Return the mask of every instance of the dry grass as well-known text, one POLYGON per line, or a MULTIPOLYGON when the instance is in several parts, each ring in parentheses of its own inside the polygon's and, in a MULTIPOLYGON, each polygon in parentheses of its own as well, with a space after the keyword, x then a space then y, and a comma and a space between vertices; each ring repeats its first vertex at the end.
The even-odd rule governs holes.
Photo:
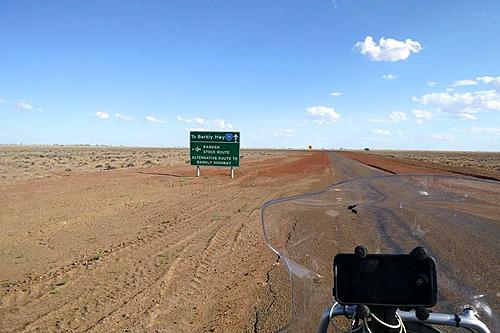
POLYGON ((405 151, 373 150, 369 152, 369 154, 380 155, 382 156, 426 163, 430 163, 442 165, 447 167, 471 169, 496 173, 500 172, 500 152, 461 152, 439 151, 405 151))
POLYGON ((150 167, 162 165, 170 165, 188 163, 189 159, 188 149, 132 148, 109 147, 65 146, 37 146, 5 145, 0 147, 0 168, 2 172, 0 181, 5 181, 45 177, 57 173, 66 173, 78 171, 83 171, 87 172, 94 171, 120 169, 134 167, 150 167))
MULTIPOLYGON (((38 178, 51 177, 55 175, 68 174, 74 172, 90 172, 132 168, 145 168, 163 166, 174 166, 185 165, 189 163, 189 150, 185 148, 143 148, 96 146, 69 146, 19 145, 0 145, 0 183, 38 178)), ((276 154, 274 150, 242 150, 241 155, 247 157, 276 154)))

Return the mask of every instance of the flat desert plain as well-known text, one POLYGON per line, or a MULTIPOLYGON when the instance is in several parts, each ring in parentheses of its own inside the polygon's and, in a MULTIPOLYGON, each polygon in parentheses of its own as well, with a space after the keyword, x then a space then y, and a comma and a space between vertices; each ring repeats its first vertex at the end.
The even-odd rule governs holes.
MULTIPOLYGON (((260 206, 265 200, 321 189, 333 182, 345 179, 389 173, 454 173, 444 167, 422 164, 416 165, 400 160, 387 160, 374 155, 364 164, 352 161, 368 155, 361 153, 335 153, 327 151, 242 150, 241 166, 231 180, 228 168, 202 168, 201 178, 194 177, 195 169, 189 165, 188 149, 43 146, 0 146, 0 332, 272 332, 288 320, 288 280, 284 268, 264 243, 260 223, 260 206)), ((477 167, 476 172, 494 175, 497 171, 477 167)))
POLYGON ((0 150, 1 181, 0 186, 0 331, 121 332, 250 332, 263 323, 260 307, 265 309, 268 273, 274 266, 276 260, 263 241, 259 218, 259 206, 267 199, 321 188, 333 179, 328 155, 316 152, 272 151, 242 151, 242 166, 236 170, 234 179, 229 178, 229 169, 202 168, 201 178, 194 177, 195 169, 189 165, 189 150, 169 149, 2 146, 0 150))

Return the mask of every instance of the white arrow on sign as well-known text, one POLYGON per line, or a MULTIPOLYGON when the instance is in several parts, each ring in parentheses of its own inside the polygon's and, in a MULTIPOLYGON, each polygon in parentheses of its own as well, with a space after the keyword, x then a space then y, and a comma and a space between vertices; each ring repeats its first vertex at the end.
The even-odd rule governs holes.
POLYGON ((198 152, 202 149, 198 147, 197 147, 195 148, 196 152, 198 152))
POLYGON ((236 134, 234 135, 235 141, 236 143, 238 140, 238 135, 236 134))

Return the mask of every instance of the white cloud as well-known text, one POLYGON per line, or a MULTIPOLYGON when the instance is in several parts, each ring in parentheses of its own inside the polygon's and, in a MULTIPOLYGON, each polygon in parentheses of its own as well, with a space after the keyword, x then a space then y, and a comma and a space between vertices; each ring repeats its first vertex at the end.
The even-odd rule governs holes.
POLYGON ((433 116, 432 112, 424 110, 418 109, 413 109, 412 111, 417 121, 417 123, 422 124, 424 120, 431 120, 433 116))
POLYGON ((367 120, 370 122, 373 123, 386 123, 387 121, 386 119, 378 118, 372 118, 367 120))
POLYGON ((465 79, 467 80, 462 80, 456 81, 450 86, 453 87, 457 87, 466 86, 477 85, 477 81, 473 80, 471 80, 465 79))
POLYGON ((182 122, 191 123, 192 121, 191 119, 180 117, 182 116, 177 116, 176 119, 177 121, 182 122))
POLYGON ((500 111, 500 96, 496 90, 489 90, 485 91, 481 91, 458 93, 450 94, 446 92, 426 94, 419 98, 413 96, 413 101, 423 105, 432 107, 439 111, 455 114, 464 113, 468 113, 472 114, 483 111, 489 111, 491 110, 500 111))
POLYGON ((481 77, 477 77, 476 80, 483 83, 487 84, 494 83, 500 84, 500 76, 495 77, 489 76, 485 76, 481 77))
POLYGON ((384 136, 390 136, 391 134, 392 133, 388 130, 380 129, 373 129, 372 132, 374 134, 384 136))
POLYGON ((382 75, 382 78, 388 80, 393 80, 397 78, 399 76, 395 74, 388 74, 386 75, 382 75))
POLYGON ((449 88, 449 87, 445 89, 447 93, 448 92, 453 92, 456 90, 453 88, 449 88))
POLYGON ((341 114, 336 112, 334 108, 325 106, 312 106, 306 108, 307 112, 312 119, 319 124, 323 125, 324 124, 332 124, 336 122, 341 118, 341 114))
POLYGON ((115 116, 117 118, 120 120, 127 121, 131 121, 135 119, 132 116, 116 113, 115 116))
MULTIPOLYGON (((181 116, 177 116, 176 119, 178 122, 182 122, 191 124, 204 125, 209 128, 213 128, 225 130, 229 130, 233 128, 233 125, 223 119, 220 119, 208 120, 198 117, 189 118, 185 118, 181 116)), ((189 128, 186 130, 201 130, 198 128, 199 129, 193 128, 189 128)))
POLYGON ((494 99, 496 100, 491 100, 486 102, 485 104, 487 108, 487 109, 494 110, 500 110, 500 99, 494 99))
POLYGON ((427 84, 427 86, 432 87, 436 86, 438 83, 434 81, 429 81, 425 84, 427 84))
POLYGON ((286 129, 280 128, 279 128, 272 131, 273 136, 278 137, 284 137, 282 136, 288 137, 292 137, 296 136, 297 132, 296 130, 289 128, 284 128, 286 129))
POLYGON ((453 141, 457 139, 453 136, 454 135, 449 134, 426 134, 425 137, 431 140, 436 141, 453 141))
POLYGON ((329 95, 334 97, 338 97, 343 95, 343 93, 341 92, 331 92, 329 95))
POLYGON ((460 113, 455 116, 459 119, 464 120, 474 120, 478 119, 477 117, 471 114, 467 113, 460 113))
POLYGON ((108 112, 103 111, 99 111, 95 113, 95 116, 101 119, 108 119, 110 117, 108 112))
POLYGON ((199 127, 194 128, 192 127, 190 128, 186 128, 186 131, 207 131, 207 129, 199 127))
POLYGON ((19 109, 27 111, 31 111, 33 108, 33 106, 29 103, 22 101, 18 101, 15 105, 16 108, 19 109))
POLYGON ((37 108, 37 112, 38 111, 40 112, 44 110, 41 108, 37 108))
POLYGON ((231 123, 229 123, 222 119, 216 119, 212 121, 215 126, 221 129, 227 129, 225 130, 232 129, 232 127, 233 127, 231 123))
POLYGON ((5 99, 1 98, 0 99, 0 103, 4 103, 5 101, 5 99))
POLYGON ((353 47, 361 53, 361 54, 366 55, 373 61, 386 61, 393 62, 407 59, 412 53, 418 53, 423 49, 421 45, 418 41, 414 41, 410 39, 406 39, 405 41, 400 41, 395 39, 382 37, 378 43, 374 42, 373 37, 368 35, 363 42, 357 42, 353 47))
POLYGON ((402 112, 395 111, 391 112, 390 117, 393 122, 401 122, 406 120, 407 118, 407 117, 406 113, 402 112))
POLYGON ((184 118, 180 116, 178 116, 177 115, 176 120, 180 122, 191 123, 204 124, 205 122, 206 121, 202 118, 198 117, 188 118, 184 118))
POLYGON ((147 115, 146 117, 145 115, 145 120, 149 122, 161 124, 166 123, 167 121, 160 118, 157 118, 153 116, 149 115, 147 115))
POLYGON ((470 129, 467 131, 476 134, 484 134, 491 135, 500 136, 500 128, 484 127, 477 127, 475 126, 470 129))

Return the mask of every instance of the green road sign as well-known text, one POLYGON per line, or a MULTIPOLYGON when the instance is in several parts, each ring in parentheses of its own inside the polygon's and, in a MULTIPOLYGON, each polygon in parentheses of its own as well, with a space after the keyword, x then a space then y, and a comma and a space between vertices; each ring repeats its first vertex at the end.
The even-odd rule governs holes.
POLYGON ((190 132, 190 153, 191 165, 202 166, 215 166, 238 167, 240 163, 240 132, 190 132))

